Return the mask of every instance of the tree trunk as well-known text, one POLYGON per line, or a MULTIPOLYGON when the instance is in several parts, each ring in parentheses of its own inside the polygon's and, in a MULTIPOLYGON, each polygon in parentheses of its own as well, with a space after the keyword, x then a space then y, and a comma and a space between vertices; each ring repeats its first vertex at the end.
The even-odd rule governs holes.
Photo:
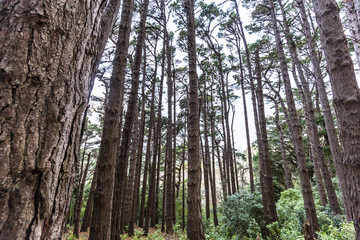
POLYGON ((267 225, 277 221, 277 216, 275 198, 273 184, 273 180, 271 166, 269 147, 267 135, 266 125, 265 108, 264 104, 262 84, 261 75, 261 69, 258 48, 255 53, 256 70, 257 78, 257 91, 259 118, 260 128, 261 142, 262 149, 259 149, 259 151, 263 151, 263 156, 261 164, 262 165, 263 181, 264 181, 263 186, 265 189, 263 197, 266 199, 266 205, 264 205, 264 208, 267 208, 267 211, 263 211, 269 215, 264 217, 267 222, 267 225))
POLYGON ((114 179, 116 156, 118 143, 119 123, 119 118, 121 114, 121 101, 123 94, 123 88, 125 76, 127 59, 126 59, 129 42, 129 37, 130 33, 133 4, 131 0, 123 2, 123 7, 120 26, 119 27, 119 36, 115 56, 113 63, 113 69, 112 76, 110 80, 110 89, 108 103, 105 109, 103 133, 100 148, 98 164, 98 175, 96 187, 94 194, 94 204, 93 215, 96 216, 96 221, 91 221, 90 234, 89 239, 110 239, 111 216, 113 199, 114 179))
POLYGON ((360 66, 360 24, 359 17, 356 10, 355 5, 353 0, 343 0, 343 5, 345 9, 345 14, 347 18, 347 24, 349 25, 349 29, 351 34, 352 41, 354 46, 355 53, 358 66, 360 66))
POLYGON ((91 182, 90 192, 88 197, 86 206, 85 210, 81 227, 80 231, 83 232, 87 232, 89 227, 90 227, 91 218, 92 214, 93 202, 94 191, 96 187, 97 177, 98 167, 97 169, 97 164, 96 164, 93 175, 92 184, 91 182))
POLYGON ((200 188, 201 186, 201 166, 199 154, 199 134, 200 130, 199 115, 198 82, 196 70, 196 55, 195 32, 194 9, 194 0, 187 0, 185 6, 187 18, 187 35, 189 67, 189 107, 188 130, 188 205, 188 215, 187 238, 194 240, 201 240, 205 239, 204 231, 202 222, 201 213, 200 188))
POLYGON ((319 227, 312 191, 307 168, 306 161, 304 145, 302 141, 302 132, 301 127, 296 109, 291 86, 290 79, 288 72, 285 56, 279 30, 277 25, 275 13, 274 1, 270 0, 270 11, 274 34, 275 36, 281 70, 284 83, 287 103, 288 107, 290 121, 291 123, 289 126, 292 137, 294 144, 297 160, 299 173, 301 182, 302 190, 304 201, 304 206, 307 220, 311 223, 311 233, 313 238, 315 239, 316 233, 319 229, 319 227))
POLYGON ((0 189, 2 193, 0 197, 0 239, 47 239, 60 238, 69 206, 74 176, 75 164, 78 160, 81 128, 90 90, 89 83, 95 59, 103 53, 96 48, 101 39, 98 36, 101 17, 104 11, 105 1, 93 1, 91 5, 84 2, 61 2, 44 0, 42 1, 2 1, 0 5, 1 11, 0 62, 1 94, 0 121, 2 126, 0 147, 1 157, 0 189))
POLYGON ((91 154, 91 152, 90 151, 87 155, 87 163, 84 170, 83 171, 81 182, 78 194, 77 194, 75 207, 76 215, 75 213, 76 218, 74 220, 74 228, 73 235, 74 233, 76 237, 79 238, 80 218, 82 206, 82 202, 84 189, 86 181, 87 174, 90 162, 91 154))
POLYGON ((352 62, 347 45, 339 14, 339 8, 336 2, 332 0, 313 0, 317 21, 319 25, 320 35, 329 72, 330 80, 332 87, 334 105, 339 123, 339 129, 343 152, 344 154, 342 162, 345 178, 345 193, 350 207, 348 214, 351 214, 351 218, 354 222, 356 233, 356 238, 360 238, 360 164, 359 166, 360 150, 359 146, 360 142, 360 91, 356 79, 352 62))
POLYGON ((302 24, 302 28, 306 38, 310 54, 310 58, 313 66, 314 73, 319 95, 323 113, 331 151, 337 175, 339 179, 340 186, 343 194, 342 195, 344 200, 345 210, 347 214, 349 220, 350 220, 348 212, 350 212, 349 205, 346 193, 345 195, 346 190, 344 170, 342 164, 342 154, 337 137, 336 129, 335 128, 330 106, 324 81, 321 70, 319 58, 318 58, 312 36, 304 5, 302 1, 296 1, 300 9, 302 24))
POLYGON ((145 29, 149 0, 144 0, 141 6, 141 15, 135 51, 134 64, 132 71, 131 91, 129 97, 128 103, 122 135, 118 158, 116 164, 114 192, 111 229, 111 239, 116 240, 121 239, 120 235, 122 232, 122 226, 121 222, 122 216, 121 212, 124 194, 124 190, 126 182, 126 178, 127 164, 129 152, 129 142, 130 142, 133 125, 137 110, 137 102, 139 83, 141 60, 142 62, 142 53, 145 40, 145 29))

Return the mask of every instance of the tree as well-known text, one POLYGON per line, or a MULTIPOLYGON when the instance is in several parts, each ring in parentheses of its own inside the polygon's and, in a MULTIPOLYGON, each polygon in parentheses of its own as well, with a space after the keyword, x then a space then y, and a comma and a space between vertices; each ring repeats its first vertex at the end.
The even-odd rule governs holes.
POLYGON ((189 106, 188 131, 188 206, 188 218, 187 235, 189 239, 205 239, 201 216, 200 188, 201 184, 201 170, 199 142, 200 127, 199 118, 198 86, 198 84, 196 69, 196 55, 195 32, 194 9, 194 0, 187 0, 185 3, 185 7, 187 19, 187 31, 189 75, 189 106))
POLYGON ((347 197, 349 210, 346 214, 350 214, 351 220, 353 220, 356 231, 356 237, 360 239, 360 206, 359 202, 360 198, 360 165, 359 166, 360 151, 359 147, 360 141, 360 90, 356 80, 353 63, 351 59, 339 14, 339 8, 335 0, 313 0, 317 20, 319 27, 321 40, 324 51, 329 73, 330 80, 332 87, 334 105, 339 124, 340 138, 342 145, 343 153, 342 166, 344 170, 345 180, 345 194, 347 197))
POLYGON ((129 44, 129 40, 133 7, 133 0, 129 0, 127 1, 123 1, 123 6, 121 16, 121 20, 119 28, 119 34, 115 56, 113 63, 113 70, 110 82, 110 89, 108 99, 108 103, 105 107, 104 124, 99 154, 97 179, 96 188, 94 192, 94 201, 93 216, 97 216, 91 221, 90 234, 89 239, 110 239, 111 220, 111 216, 113 201, 114 180, 116 157, 118 143, 119 129, 119 121, 121 113, 121 109, 124 83, 127 60, 127 53, 129 44))
POLYGON ((100 19, 103 15, 106 5, 103 1, 96 1, 89 5, 84 2, 63 2, 45 1, 11 1, 1 2, 0 7, 2 16, 0 22, 1 29, 0 44, 1 99, 0 118, 2 129, 0 146, 2 171, 0 177, 1 187, 0 206, 0 238, 7 239, 40 238, 44 239, 59 238, 62 234, 67 211, 69 206, 75 167, 79 160, 79 150, 84 116, 91 88, 89 82, 96 67, 95 61, 103 53, 98 46, 101 41, 106 42, 108 30, 100 37, 100 19))

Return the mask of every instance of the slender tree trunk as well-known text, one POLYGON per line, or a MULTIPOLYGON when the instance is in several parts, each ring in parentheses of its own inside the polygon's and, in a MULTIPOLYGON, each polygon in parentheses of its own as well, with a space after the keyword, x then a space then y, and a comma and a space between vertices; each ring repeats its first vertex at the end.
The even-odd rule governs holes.
MULTIPOLYGON (((322 175, 320 175, 324 181, 325 187, 329 200, 331 210, 336 214, 341 214, 341 210, 333 184, 331 179, 331 175, 326 163, 325 159, 320 143, 319 135, 315 118, 315 113, 308 82, 305 78, 300 60, 299 60, 295 44, 290 34, 290 30, 283 5, 281 1, 279 2, 283 17, 286 37, 292 57, 292 62, 296 65, 301 83, 300 89, 301 89, 305 113, 308 116, 306 117, 311 145, 314 158, 314 163, 316 163, 322 175)), ((325 198, 326 201, 326 195, 325 198)))
POLYGON ((356 233, 356 238, 360 239, 360 167, 359 163, 360 155, 360 151, 359 147, 360 141, 360 91, 357 83, 353 65, 347 45, 339 14, 339 8, 336 2, 332 0, 313 0, 317 21, 319 25, 320 35, 329 72, 333 95, 335 109, 339 124, 340 138, 344 155, 342 161, 342 165, 344 169, 345 181, 345 191, 349 205, 349 210, 348 214, 351 214, 351 218, 354 222, 356 233))
MULTIPOLYGON (((250 50, 249 52, 247 41, 244 32, 237 2, 237 0, 233 0, 238 20, 238 26, 245 49, 247 66, 250 84, 251 90, 251 96, 253 108, 255 126, 256 130, 257 139, 259 140, 259 131, 260 133, 259 126, 257 112, 256 101, 254 84, 252 72, 251 67, 250 50)), ((248 145, 248 155, 250 180, 250 184, 251 192, 254 192, 254 182, 252 165, 251 150, 250 139, 251 138, 247 137, 248 145)), ((240 46, 238 46, 238 51, 239 59, 241 60, 240 46)), ((242 76, 242 88, 243 90, 243 83, 244 79, 242 76)), ((246 102, 245 102, 244 103, 244 112, 246 107, 246 102)), ((247 112, 246 114, 245 120, 247 123, 247 112)), ((245 101, 245 96, 244 91, 243 93, 244 101, 245 101)), ((242 71, 242 67, 240 66, 241 67, 241 71, 242 71)), ((247 129, 247 133, 248 135, 248 131, 247 129)))
POLYGON ((145 101, 146 97, 145 92, 145 82, 143 77, 142 90, 142 92, 141 97, 142 95, 141 108, 141 114, 139 128, 138 145, 136 160, 135 172, 134 187, 132 194, 133 194, 132 198, 131 213, 128 228, 128 235, 130 236, 134 235, 134 224, 136 221, 139 202, 140 184, 141 171, 142 165, 143 146, 144 140, 145 120, 145 101))
POLYGON ((98 173, 97 175, 98 169, 96 164, 93 175, 93 177, 92 181, 88 198, 85 210, 81 227, 80 231, 83 232, 87 232, 89 227, 90 227, 92 212, 93 205, 93 201, 94 191, 96 187, 97 177, 98 173))
POLYGON ((130 142, 133 125, 137 110, 137 100, 139 83, 141 60, 142 62, 142 53, 145 40, 145 25, 146 23, 149 0, 144 0, 141 6, 141 15, 138 35, 135 50, 134 65, 132 71, 131 91, 129 97, 128 103, 122 135, 118 158, 116 164, 114 194, 112 214, 111 233, 111 239, 116 240, 121 239, 120 235, 122 232, 122 226, 121 222, 122 216, 122 206, 126 181, 127 162, 129 153, 129 142, 130 142))
MULTIPOLYGON (((150 162, 151 154, 152 133, 153 127, 154 117, 151 113, 150 116, 150 120, 148 130, 147 141, 145 157, 145 163, 143 175, 143 180, 142 184, 141 197, 140 207, 139 214, 139 227, 143 227, 144 226, 145 208, 146 195, 147 189, 147 185, 150 162)), ((146 58, 144 54, 144 72, 146 69, 146 58)))
POLYGON ((342 153, 339 144, 335 127, 327 94, 326 89, 322 75, 319 59, 317 55, 315 45, 312 39, 312 36, 304 5, 302 1, 296 1, 300 9, 302 24, 303 31, 305 35, 310 54, 310 58, 312 63, 321 104, 323 113, 331 151, 337 175, 339 179, 340 186, 343 194, 342 195, 344 200, 345 210, 349 219, 350 214, 348 212, 350 211, 346 193, 346 183, 343 166, 342 165, 342 153))
POLYGON ((76 206, 75 212, 76 210, 76 216, 74 224, 74 230, 73 232, 77 238, 79 238, 80 218, 82 206, 82 201, 84 189, 86 181, 87 174, 90 162, 91 154, 92 153, 88 153, 87 156, 87 163, 84 170, 83 171, 80 187, 80 190, 77 196, 76 202, 78 203, 74 205, 76 206))
MULTIPOLYGON (((149 185, 149 191, 147 205, 145 223, 144 227, 144 231, 145 235, 147 235, 149 230, 150 218, 154 208, 155 208, 155 203, 156 171, 156 156, 158 151, 157 150, 157 138, 158 134, 157 129, 158 125, 156 125, 153 136, 153 160, 150 168, 149 185)), ((149 130, 149 134, 152 134, 150 129, 154 128, 155 112, 155 99, 156 79, 157 67, 157 63, 155 60, 155 67, 154 76, 152 84, 152 91, 150 117, 149 130)))
POLYGON ((201 166, 199 154, 199 134, 200 130, 199 115, 198 82, 196 70, 196 55, 195 32, 194 9, 194 0, 187 0, 185 6, 187 18, 188 55, 189 63, 189 107, 188 130, 188 205, 188 215, 187 238, 194 240, 201 240, 205 238, 201 215, 200 186, 201 188, 201 166))
POLYGON ((139 111, 137 109, 135 117, 134 118, 134 126, 132 134, 131 149, 129 168, 127 183, 125 190, 124 199, 124 209, 123 218, 124 226, 129 225, 132 212, 133 199, 134 183, 135 182, 137 155, 139 136, 138 137, 139 126, 139 122, 138 115, 139 111))
POLYGON ((269 147, 267 135, 265 111, 263 95, 261 75, 261 69, 258 48, 255 53, 256 70, 257 78, 257 95, 258 101, 259 118, 261 137, 261 144, 263 153, 263 157, 262 168, 265 191, 265 196, 262 197, 266 199, 266 207, 264 204, 264 208, 267 207, 268 216, 264 218, 267 220, 267 224, 270 224, 278 220, 277 216, 275 198, 273 184, 273 180, 271 166, 269 147))
POLYGON ((274 34, 275 36, 281 70, 284 83, 287 103, 288 107, 290 122, 290 132, 292 135, 292 139, 294 143, 298 166, 298 169, 300 177, 304 202, 304 206, 307 220, 310 222, 311 230, 311 237, 315 239, 316 233, 319 229, 319 225, 317 217, 311 186, 309 179, 308 171, 306 163, 305 151, 304 146, 302 140, 302 132, 301 127, 296 109, 291 86, 290 79, 286 63, 285 55, 282 44, 279 30, 277 25, 275 13, 274 1, 270 0, 270 11, 274 34))
POLYGON ((89 239, 110 239, 111 217, 113 198, 114 180, 117 144, 118 143, 117 139, 119 131, 119 119, 121 112, 121 101, 123 94, 123 88, 125 76, 127 60, 127 53, 129 42, 133 5, 132 0, 123 1, 123 7, 119 29, 119 36, 115 56, 113 63, 113 69, 112 76, 110 80, 110 89, 108 103, 106 106, 104 118, 104 126, 99 155, 98 166, 98 175, 96 187, 94 194, 94 204, 93 215, 98 216, 91 221, 90 234, 89 239))

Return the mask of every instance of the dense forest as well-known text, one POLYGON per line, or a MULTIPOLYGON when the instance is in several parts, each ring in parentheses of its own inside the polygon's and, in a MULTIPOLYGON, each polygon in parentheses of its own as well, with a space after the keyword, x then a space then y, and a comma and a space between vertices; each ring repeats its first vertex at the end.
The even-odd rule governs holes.
POLYGON ((33 240, 64 239, 118 240, 125 239, 251 239, 360 240, 360 94, 358 73, 360 65, 360 0, 132 0, 0 0, 0 240, 29 239, 33 240))

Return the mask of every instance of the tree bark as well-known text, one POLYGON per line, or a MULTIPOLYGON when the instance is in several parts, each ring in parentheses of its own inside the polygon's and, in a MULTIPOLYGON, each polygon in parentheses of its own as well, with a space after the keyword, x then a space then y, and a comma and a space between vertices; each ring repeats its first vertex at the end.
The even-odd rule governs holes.
POLYGON ((122 215, 121 213, 124 194, 124 186, 126 183, 126 178, 127 164, 129 152, 129 144, 134 123, 134 117, 136 116, 140 71, 143 47, 145 42, 145 29, 149 0, 144 0, 141 6, 141 15, 135 50, 134 64, 132 70, 132 76, 131 87, 125 119, 122 135, 118 158, 116 164, 114 192, 111 229, 111 239, 116 240, 120 240, 122 231, 122 223, 121 225, 122 215))
POLYGON ((196 70, 196 55, 195 32, 194 9, 194 0, 187 0, 185 6, 187 18, 187 33, 189 68, 189 107, 188 130, 188 215, 187 238, 194 240, 200 240, 205 239, 204 231, 201 216, 201 202, 200 198, 201 176, 201 166, 199 154, 199 132, 200 134, 198 91, 198 82, 196 70))
POLYGON ((359 166, 360 151, 359 147, 360 141, 360 91, 357 83, 353 65, 347 45, 339 14, 339 8, 336 2, 332 0, 313 0, 317 21, 319 25, 320 35, 329 72, 330 80, 332 87, 334 105, 339 124, 340 139, 342 144, 343 154, 342 165, 344 170, 345 180, 345 194, 347 197, 351 218, 354 222, 356 233, 356 238, 360 238, 360 164, 359 166))
POLYGON ((74 176, 75 164, 79 160, 78 155, 80 144, 80 133, 89 94, 89 82, 94 61, 101 52, 97 49, 100 20, 104 11, 105 1, 93 1, 91 5, 84 2, 61 2, 45 0, 41 1, 2 1, 0 5, 1 12, 0 23, 1 34, 0 39, 0 76, 2 83, 0 88, 1 104, 0 110, 1 136, 0 150, 1 158, 0 188, 2 193, 0 197, 0 239, 45 239, 60 238, 69 206, 74 176))
POLYGON ((287 103, 288 107, 290 122, 291 124, 289 125, 290 131, 294 145, 297 159, 299 173, 301 182, 302 190, 304 201, 304 206, 307 220, 311 223, 311 230, 312 238, 316 238, 316 233, 319 229, 319 225, 317 217, 312 191, 307 168, 306 161, 304 145, 302 141, 302 132, 301 127, 296 109, 291 86, 290 79, 289 75, 282 43, 279 30, 277 25, 275 12, 274 1, 270 0, 270 9, 271 19, 273 27, 273 31, 275 36, 276 42, 279 58, 279 62, 284 83, 287 103))

